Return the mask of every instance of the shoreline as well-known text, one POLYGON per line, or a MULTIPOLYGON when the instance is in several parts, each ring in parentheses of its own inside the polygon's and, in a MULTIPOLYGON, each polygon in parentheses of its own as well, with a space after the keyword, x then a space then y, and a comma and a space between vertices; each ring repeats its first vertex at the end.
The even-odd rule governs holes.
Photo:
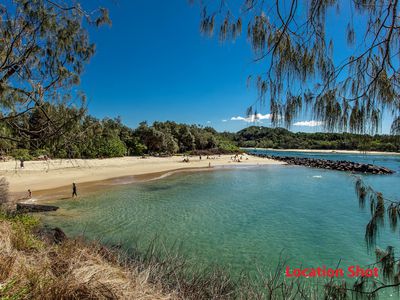
POLYGON ((350 150, 346 150, 324 149, 279 149, 269 148, 247 147, 242 147, 239 149, 250 150, 263 150, 281 152, 299 152, 318 153, 322 153, 335 154, 333 153, 342 154, 353 154, 372 155, 400 155, 400 152, 394 152, 372 151, 368 151, 350 150))
POLYGON ((86 159, 35 161, 26 161, 23 169, 19 168, 15 161, 0 162, 0 177, 5 177, 9 184, 9 189, 12 202, 25 201, 29 200, 30 203, 43 200, 71 198, 71 186, 74 181, 78 186, 78 194, 83 195, 92 191, 106 188, 118 185, 153 180, 179 172, 213 170, 223 167, 270 165, 281 165, 285 163, 270 159, 261 158, 243 153, 241 162, 232 161, 233 155, 212 156, 207 160, 205 155, 200 161, 199 155, 190 157, 190 162, 183 162, 183 156, 140 158, 142 157, 128 157, 101 159, 86 159), (32 190, 32 199, 27 199, 28 189, 32 190))
MULTIPOLYGON (((98 180, 85 182, 79 184, 79 188, 78 197, 91 195, 103 191, 109 190, 114 187, 139 183, 143 183, 157 180, 181 173, 214 171, 217 170, 223 170, 223 168, 216 167, 212 168, 184 168, 146 174, 132 175, 118 177, 114 177, 102 180, 98 180)), ((67 200, 74 200, 71 196, 71 185, 65 185, 57 187, 35 191, 33 198, 29 199, 15 200, 19 203, 34 204, 40 202, 46 203, 46 201, 50 201, 67 200)))

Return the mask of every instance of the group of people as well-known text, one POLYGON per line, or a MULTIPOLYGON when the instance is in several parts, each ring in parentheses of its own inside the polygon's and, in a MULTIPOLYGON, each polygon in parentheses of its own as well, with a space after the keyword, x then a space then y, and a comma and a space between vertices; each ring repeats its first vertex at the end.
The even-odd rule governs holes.
MULTIPOLYGON (((239 154, 235 154, 235 156, 231 157, 231 160, 235 162, 241 162, 243 160, 243 156, 241 154, 239 157, 239 154)), ((248 157, 245 159, 248 160, 248 157)))
MULTIPOLYGON (((236 154, 233 156, 231 156, 231 160, 234 162, 240 162, 244 160, 244 159, 243 155, 236 154)), ((189 156, 185 156, 183 160, 183 162, 189 163, 190 162, 190 158, 189 156)), ((212 160, 218 158, 215 156, 211 156, 207 155, 206 158, 208 160, 212 160)), ((201 156, 203 155, 199 155, 199 160, 201 161, 203 157, 201 156)), ((247 160, 248 160, 248 157, 244 158, 247 160)), ((219 158, 222 155, 218 155, 219 158)), ((209 163, 209 167, 211 164, 212 163, 209 163)))
MULTIPOLYGON (((206 157, 207 161, 209 159, 216 159, 216 157, 215 156, 211 156, 207 155, 206 157)), ((202 160, 202 156, 200 154, 199 159, 202 160)), ((222 156, 219 154, 218 157, 219 158, 222 156)))
MULTIPOLYGON (((190 161, 190 156, 188 155, 184 157, 182 161, 182 162, 189 163, 190 161)), ((207 155, 206 158, 207 160, 212 159, 216 159, 216 157, 215 156, 211 156, 207 155)), ((199 155, 199 159, 201 162, 202 158, 202 155, 199 155)), ((219 158, 222 155, 218 155, 219 158)), ((211 164, 210 162, 209 165, 211 164)))
MULTIPOLYGON (((76 198, 78 195, 77 190, 77 186, 75 182, 73 183, 72 184, 72 198, 76 198)), ((32 197, 32 193, 31 189, 28 189, 27 192, 27 199, 31 199, 32 197)))

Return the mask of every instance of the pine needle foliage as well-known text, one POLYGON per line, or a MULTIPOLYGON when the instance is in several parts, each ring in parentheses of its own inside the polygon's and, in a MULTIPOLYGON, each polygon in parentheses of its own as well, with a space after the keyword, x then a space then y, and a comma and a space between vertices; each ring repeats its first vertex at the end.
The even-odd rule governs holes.
POLYGON ((315 118, 323 122, 326 129, 331 131, 338 130, 362 133, 379 131, 382 115, 385 111, 392 116, 392 132, 396 134, 400 133, 399 127, 400 107, 400 73, 399 54, 400 20, 398 16, 400 7, 399 0, 346 1, 332 0, 290 0, 278 1, 242 0, 238 2, 227 0, 210 1, 192 0, 201 6, 201 32, 209 36, 216 34, 220 41, 235 40, 244 32, 254 53, 254 61, 263 63, 265 67, 262 73, 252 77, 259 93, 259 99, 250 106, 254 108, 268 99, 273 125, 283 124, 288 128, 303 111, 302 107, 310 108, 315 118), (327 30, 327 20, 340 14, 344 10, 347 21, 343 26, 343 38, 331 33, 327 30), (334 45, 340 39, 347 41, 348 53, 353 53, 341 61, 335 60, 335 55, 344 50, 334 45), (358 22, 366 25, 354 27, 356 17, 358 22))
MULTIPOLYGON (((384 198, 383 194, 374 190, 371 186, 366 185, 359 176, 355 183, 355 189, 361 209, 365 207, 366 199, 369 199, 371 218, 366 226, 365 237, 366 244, 369 251, 376 247, 376 239, 380 229, 385 225, 385 215, 393 232, 397 232, 397 226, 400 216, 400 201, 395 201, 384 198)), ((377 248, 375 249, 376 263, 373 265, 379 265, 382 273, 383 280, 371 278, 358 278, 353 287, 356 298, 365 297, 369 299, 377 298, 379 290, 387 288, 395 288, 397 293, 399 292, 400 282, 400 262, 399 258, 395 256, 395 250, 393 246, 389 246, 384 250, 377 248)))
MULTIPOLYGON (((76 1, 44 0, 6 0, 0 6, 0 128, 4 124, 15 129, 20 129, 26 133, 34 133, 46 139, 48 131, 53 135, 60 135, 63 126, 53 120, 46 109, 48 103, 58 103, 83 105, 85 100, 84 95, 72 89, 80 83, 80 77, 86 65, 95 52, 95 45, 90 41, 87 28, 91 26, 100 26, 104 24, 111 24, 107 10, 103 8, 87 11, 76 1), (44 122, 40 124, 34 129, 26 127, 24 123, 18 122, 17 118, 33 110, 39 110, 45 117, 44 122)), ((0 135, 0 139, 12 141, 21 141, 24 137, 12 137, 6 135, 0 135)))

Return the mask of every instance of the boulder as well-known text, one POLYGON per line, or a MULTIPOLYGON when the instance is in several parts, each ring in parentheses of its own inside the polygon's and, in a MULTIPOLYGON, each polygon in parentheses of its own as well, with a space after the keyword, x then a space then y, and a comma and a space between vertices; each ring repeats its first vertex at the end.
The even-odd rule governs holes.
POLYGON ((66 234, 59 228, 58 227, 52 228, 44 227, 39 229, 35 234, 43 240, 51 244, 60 244, 66 240, 67 238, 66 234))

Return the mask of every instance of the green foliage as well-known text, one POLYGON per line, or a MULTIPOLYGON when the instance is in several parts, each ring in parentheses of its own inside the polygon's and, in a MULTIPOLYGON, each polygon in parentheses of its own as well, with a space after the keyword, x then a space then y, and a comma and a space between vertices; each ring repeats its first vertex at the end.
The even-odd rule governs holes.
POLYGON ((25 140, 18 143, 10 143, 7 152, 17 159, 29 160, 44 155, 56 158, 95 158, 118 157, 128 155, 172 155, 178 153, 235 153, 239 151, 239 147, 254 147, 284 149, 326 149, 372 151, 400 151, 400 136, 386 135, 377 135, 373 136, 344 133, 294 133, 282 128, 272 128, 252 126, 235 133, 219 133, 212 128, 193 125, 179 124, 171 121, 163 122, 154 122, 151 126, 144 122, 140 123, 136 129, 132 129, 123 124, 120 118, 100 120, 88 115, 85 111, 60 105, 55 106, 47 104, 44 112, 36 108, 17 119, 18 123, 23 123, 30 128, 36 128, 31 132, 8 126, 0 121, 0 125, 7 130, 11 138, 25 135, 25 140), (36 129, 43 127, 39 125, 47 120, 46 114, 55 120, 59 120, 60 129, 58 135, 44 134, 43 138, 37 138, 36 129))
POLYGON ((0 286, 0 290, 1 300, 15 300, 26 299, 26 294, 28 294, 29 289, 25 287, 20 289, 16 291, 13 291, 13 288, 17 281, 18 280, 14 279, 9 281, 5 284, 0 286), (12 291, 12 296, 2 296, 7 294, 12 291))
POLYGON ((400 133, 400 88, 399 79, 400 67, 397 55, 399 46, 400 22, 398 16, 400 8, 400 1, 364 1, 315 0, 309 1, 286 0, 276 1, 242 0, 237 1, 221 0, 212 1, 190 0, 199 3, 201 14, 200 30, 205 34, 211 36, 216 32, 220 41, 235 40, 244 32, 257 62, 264 63, 260 73, 248 76, 248 84, 254 85, 258 92, 257 98, 248 109, 248 115, 257 115, 257 109, 268 102, 272 125, 289 127, 296 117, 309 110, 315 119, 323 121, 323 126, 330 131, 349 131, 357 133, 377 133, 383 115, 392 120, 392 133, 400 133), (343 9, 348 13, 343 20, 348 23, 336 25, 346 30, 329 30, 332 25, 328 21, 343 9), (364 26, 354 26, 356 17, 364 26), (339 52, 341 59, 336 59, 339 52), (343 40, 348 42, 343 46, 343 40))
MULTIPOLYGON (((10 151, 16 147, 16 142, 12 140, 12 131, 9 127, 4 124, 0 123, 0 137, 1 135, 0 142, 0 155, 8 154, 10 151)), ((0 119, 1 117, 1 112, 0 114, 0 119)))
POLYGON ((49 154, 48 150, 44 149, 39 149, 32 151, 32 155, 34 158, 38 158, 42 156, 48 156, 49 154))
POLYGON ((31 160, 33 158, 30 154, 29 150, 27 149, 14 149, 11 154, 15 159, 20 160, 31 160))
POLYGON ((24 143, 15 147, 33 150, 42 148, 43 140, 46 144, 49 139, 54 139, 58 136, 63 136, 65 130, 70 130, 69 126, 73 120, 67 117, 75 117, 84 111, 75 109, 75 115, 62 115, 59 110, 72 110, 67 108, 76 104, 72 97, 85 101, 84 96, 79 92, 74 92, 73 87, 80 84, 80 78, 85 66, 93 55, 95 50, 95 45, 89 40, 88 27, 111 23, 108 16, 108 11, 102 8, 96 9, 90 8, 90 12, 85 10, 84 6, 75 1, 70 0, 62 1, 48 1, 12 0, 0 5, 0 137, 0 152, 8 154, 14 143, 24 143), (6 124, 11 127, 20 129, 18 135, 9 133, 10 129, 6 124), (65 105, 56 106, 49 103, 64 103, 65 105))
POLYGON ((143 144, 141 143, 137 137, 134 137, 134 142, 130 145, 128 147, 128 154, 131 155, 135 155, 140 156, 145 154, 147 150, 147 147, 143 144))
POLYGON ((252 126, 238 132, 232 139, 241 147, 255 147, 264 148, 287 149, 319 149, 373 151, 390 151, 395 152, 400 151, 400 136, 388 135, 362 135, 347 133, 304 133, 302 132, 294 133, 282 128, 273 128, 252 126))
POLYGON ((24 140, 10 145, 8 152, 12 154, 15 158, 27 160, 46 155, 55 158, 95 158, 118 157, 128 155, 142 155, 146 154, 161 155, 170 155, 189 152, 195 150, 208 150, 213 149, 213 153, 221 153, 234 152, 238 150, 226 134, 220 134, 210 127, 203 128, 199 126, 180 124, 171 121, 163 122, 155 122, 151 127, 145 122, 140 123, 136 129, 132 129, 123 124, 120 118, 99 120, 87 114, 85 110, 68 107, 64 104, 54 105, 48 103, 40 108, 36 107, 30 111, 16 118, 17 122, 33 130, 27 131, 22 127, 12 127, 0 121, 0 126, 8 131, 11 138, 24 135, 24 140), (47 132, 43 127, 49 115, 59 127, 58 133, 47 132))
POLYGON ((240 151, 239 147, 238 147, 230 141, 226 140, 220 140, 218 143, 218 150, 223 153, 233 153, 238 152, 240 151))
POLYGON ((98 150, 98 155, 101 157, 120 157, 126 155, 127 149, 125 145, 119 138, 115 137, 116 138, 108 139, 102 139, 100 143, 100 146, 98 150))
POLYGON ((32 235, 33 230, 37 228, 40 224, 40 220, 32 215, 24 214, 11 214, 0 210, 0 221, 4 221, 3 220, 11 222, 13 229, 16 233, 13 237, 12 242, 14 247, 19 250, 24 250, 39 249, 43 247, 43 243, 41 242, 32 235))
POLYGON ((190 151, 194 149, 195 147, 195 139, 189 128, 185 126, 182 126, 179 131, 180 138, 179 141, 180 151, 183 152, 190 151))
POLYGON ((236 151, 237 149, 232 142, 225 138, 222 145, 220 134, 213 129, 208 127, 204 128, 194 125, 186 125, 168 121, 166 122, 154 122, 153 126, 148 126, 146 122, 142 122, 135 131, 135 134, 138 138, 146 147, 147 153, 152 154, 166 154, 185 153, 197 150, 213 150, 213 153, 229 152, 236 151), (221 143, 221 147, 219 147, 219 143, 221 143))

